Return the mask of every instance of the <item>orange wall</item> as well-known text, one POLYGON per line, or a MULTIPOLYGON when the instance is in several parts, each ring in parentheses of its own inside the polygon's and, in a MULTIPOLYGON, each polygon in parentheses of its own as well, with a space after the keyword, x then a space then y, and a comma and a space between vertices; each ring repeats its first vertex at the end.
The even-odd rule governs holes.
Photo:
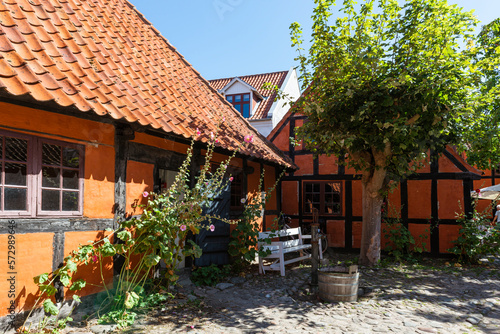
MULTIPOLYGON (((33 277, 44 273, 48 273, 52 271, 53 233, 34 233, 30 234, 15 234, 15 269, 17 273, 15 277, 16 292, 15 297, 16 312, 32 309, 37 297, 38 286, 33 282, 33 277)), ((8 254, 6 248, 0 252, 0 290, 3 294, 0 298, 0 317, 8 314, 7 308, 10 306, 10 298, 8 298, 7 291, 9 291, 10 285, 7 281, 10 270, 7 266, 8 254)), ((0 234, 0 245, 8 245, 8 234, 0 234)))
POLYGON ((183 144, 165 139, 138 132, 135 133, 135 139, 131 141, 134 142, 139 143, 160 148, 165 150, 177 152, 183 154, 187 152, 189 145, 183 144))
MULTIPOLYGON (((77 271, 73 277, 73 282, 79 279, 84 279, 87 283, 85 288, 75 293, 66 288, 65 293, 65 298, 68 299, 74 294, 81 296, 84 296, 103 291, 103 287, 99 263, 91 261, 88 265, 83 264, 79 265, 77 271)), ((96 231, 80 232, 69 232, 65 233, 64 257, 68 256, 72 251, 77 250, 80 245, 85 245, 89 244, 89 241, 94 241, 102 240, 110 232, 96 231)), ((104 259, 102 264, 103 270, 103 276, 108 285, 112 284, 113 272, 113 261, 110 257, 104 259)), ((110 241, 113 242, 112 238, 110 241)))
MULTIPOLYGON (((267 193, 271 187, 275 186, 276 178, 275 168, 270 166, 264 166, 265 172, 265 177, 263 190, 267 193)), ((268 203, 266 203, 266 210, 277 210, 277 192, 276 187, 272 192, 270 197, 268 203)))
POLYGON ((300 175, 313 175, 313 159, 312 155, 299 155, 295 156, 295 162, 300 168, 301 169, 295 171, 295 175, 299 176, 300 175))
POLYGON ((463 184, 462 180, 438 180, 438 199, 439 209, 438 214, 440 219, 456 219, 456 213, 463 211, 463 197, 464 199, 463 190, 463 184))
POLYGON ((145 191, 149 192, 153 191, 154 181, 154 165, 150 164, 133 161, 128 161, 127 166, 126 203, 126 211, 127 215, 137 215, 142 213, 142 210, 136 205, 147 204, 147 199, 142 195, 145 191))
POLYGON ((289 123, 287 120, 286 123, 282 130, 281 130, 277 136, 273 141, 274 145, 275 145, 281 150, 285 152, 289 152, 289 139, 290 135, 289 128, 289 123))
POLYGON ((335 156, 331 156, 321 155, 318 157, 319 173, 319 174, 324 175, 338 174, 338 164, 337 160, 338 160, 335 156))
POLYGON ((48 137, 64 141, 75 142, 82 140, 88 141, 100 145, 114 145, 114 127, 111 125, 77 118, 44 111, 0 102, 0 127, 7 126, 7 130, 16 131, 21 131, 26 130, 26 132, 35 135, 46 136, 39 133, 46 133, 48 137), (36 130, 37 134, 31 132, 36 130))
POLYGON ((299 211, 298 208, 299 204, 298 198, 299 200, 298 193, 298 181, 282 181, 282 209, 285 214, 290 215, 297 215, 299 211))
POLYGON ((328 220, 326 223, 326 230, 328 241, 329 247, 345 247, 345 222, 340 220, 328 220))
POLYGON ((13 132, 26 133, 34 136, 54 139, 66 142, 81 144, 85 146, 85 158, 84 202, 83 215, 90 218, 113 218, 112 210, 114 202, 114 127, 111 125, 43 111, 0 102, 0 127, 13 132))
POLYGON ((97 148, 87 148, 85 155, 85 170, 84 193, 84 199, 83 203, 84 209, 83 213, 85 217, 94 218, 113 218, 114 192, 115 164, 114 158, 115 156, 115 150, 111 147, 104 146, 97 148))
POLYGON ((439 252, 442 253, 447 253, 447 249, 454 247, 454 245, 451 241, 456 239, 459 234, 460 226, 458 225, 440 225, 439 228, 439 252))
POLYGON ((408 186, 408 214, 410 218, 430 219, 431 215, 431 180, 410 180, 407 182, 408 186))
POLYGON ((362 208, 362 184, 360 180, 356 180, 352 181, 352 199, 353 197, 352 206, 352 212, 353 216, 362 216, 363 209, 362 208))

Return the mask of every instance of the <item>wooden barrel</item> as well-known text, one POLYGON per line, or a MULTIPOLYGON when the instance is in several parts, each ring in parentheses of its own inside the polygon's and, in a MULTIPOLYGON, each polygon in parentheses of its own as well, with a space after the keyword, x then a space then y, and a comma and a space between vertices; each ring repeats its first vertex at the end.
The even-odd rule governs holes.
POLYGON ((329 302, 357 302, 358 289, 359 272, 352 273, 320 271, 318 273, 318 287, 319 297, 323 300, 329 302))

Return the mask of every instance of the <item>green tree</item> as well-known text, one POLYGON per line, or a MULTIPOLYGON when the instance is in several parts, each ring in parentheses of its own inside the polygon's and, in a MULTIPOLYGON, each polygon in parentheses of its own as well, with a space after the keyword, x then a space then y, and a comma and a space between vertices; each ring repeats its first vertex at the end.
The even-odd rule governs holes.
POLYGON ((500 18, 495 20, 483 26, 481 31, 475 44, 471 43, 469 48, 472 52, 473 61, 475 66, 484 70, 478 72, 476 78, 478 89, 480 93, 475 102, 474 111, 464 118, 464 126, 465 130, 462 133, 463 140, 459 142, 461 150, 468 152, 467 156, 467 160, 470 164, 475 165, 482 169, 487 169, 496 168, 500 163, 500 78, 500 71, 498 65, 498 55, 500 52, 500 18))
POLYGON ((298 137, 304 140, 306 147, 319 154, 325 153, 345 157, 347 163, 362 174, 362 196, 363 218, 360 263, 364 265, 375 265, 380 258, 381 208, 384 197, 390 186, 390 180, 399 180, 413 171, 428 158, 429 152, 439 152, 449 143, 458 142, 466 117, 474 110, 478 80, 482 76, 480 63, 474 63, 474 28, 477 21, 471 12, 464 12, 455 5, 450 5, 444 0, 409 0, 400 6, 396 0, 367 0, 356 6, 354 0, 344 0, 339 12, 340 17, 330 24, 334 0, 315 0, 316 6, 313 13, 312 44, 308 52, 304 53, 301 27, 297 22, 291 25, 292 42, 299 52, 301 79, 306 92, 297 107, 309 119, 297 132, 298 137), (464 43, 470 47, 461 48, 464 43))

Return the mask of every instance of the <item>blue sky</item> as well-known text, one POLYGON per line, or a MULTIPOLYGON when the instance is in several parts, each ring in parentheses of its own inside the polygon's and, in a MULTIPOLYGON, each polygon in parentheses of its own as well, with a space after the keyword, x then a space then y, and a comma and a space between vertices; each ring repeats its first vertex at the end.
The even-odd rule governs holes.
MULTIPOLYGON (((212 79, 287 70, 291 67, 297 65, 294 59, 297 54, 291 46, 289 26, 293 22, 297 21, 303 26, 305 39, 309 41, 311 21, 310 17, 314 7, 313 0, 129 0, 206 79, 212 79)), ((447 2, 456 4, 468 11, 473 9, 481 23, 485 24, 500 16, 500 0, 450 0, 447 2)), ((337 0, 338 4, 343 0, 337 0)))

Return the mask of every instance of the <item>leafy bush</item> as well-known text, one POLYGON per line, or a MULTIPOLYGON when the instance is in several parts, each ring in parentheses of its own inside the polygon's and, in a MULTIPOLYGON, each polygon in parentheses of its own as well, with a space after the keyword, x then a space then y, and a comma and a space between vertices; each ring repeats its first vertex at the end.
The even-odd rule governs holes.
POLYGON ((386 211, 383 212, 382 222, 386 224, 383 230, 384 235, 389 241, 384 249, 388 254, 390 256, 394 257, 396 261, 400 262, 407 261, 415 261, 414 257, 415 253, 422 253, 426 248, 426 243, 424 240, 428 237, 421 235, 419 237, 420 242, 416 243, 415 239, 409 230, 403 223, 400 217, 400 213, 395 211, 395 209, 391 209, 390 217, 398 217, 396 218, 389 218, 386 211))
MULTIPOLYGON (((203 213, 203 209, 209 206, 232 179, 227 177, 227 168, 231 159, 236 155, 238 148, 227 160, 222 162, 216 172, 211 172, 211 161, 217 140, 211 132, 210 139, 205 156, 205 163, 196 179, 194 187, 190 188, 190 170, 193 153, 194 140, 172 186, 165 193, 159 194, 144 192, 143 196, 148 200, 146 205, 140 205, 143 209, 142 215, 120 223, 120 227, 98 241, 86 245, 82 245, 65 258, 63 266, 52 273, 45 273, 34 278, 35 282, 39 287, 41 293, 34 307, 43 299, 50 301, 50 297, 57 293, 53 283, 57 280, 74 292, 85 287, 86 282, 82 280, 72 281, 78 265, 96 262, 99 266, 99 272, 106 296, 101 305, 100 314, 101 322, 115 322, 121 327, 129 326, 134 321, 136 312, 152 302, 149 298, 152 292, 145 289, 147 281, 161 260, 166 264, 165 281, 169 284, 175 284, 179 277, 174 272, 184 256, 201 257, 201 248, 191 240, 187 240, 188 233, 198 234, 201 229, 214 230, 213 219, 224 220, 227 224, 233 222, 203 213), (103 274, 103 258, 120 257, 123 263, 117 282, 112 290, 107 289, 103 274), (110 242, 112 237, 120 242, 114 243, 110 242)), ((246 136, 243 145, 252 144, 253 136, 246 136)), ((202 133, 197 131, 198 136, 202 133)))
POLYGON ((483 212, 477 212, 476 207, 477 201, 473 203, 473 212, 468 215, 464 213, 457 214, 457 221, 461 226, 457 240, 452 242, 456 245, 448 251, 458 256, 460 262, 477 263, 481 257, 488 255, 500 255, 500 229, 490 226, 491 221, 490 214, 496 202, 492 202, 483 212))
POLYGON ((277 184, 284 174, 284 172, 280 175, 273 186, 266 191, 265 195, 262 195, 262 185, 264 181, 265 170, 263 168, 261 175, 258 190, 254 196, 247 201, 246 200, 244 211, 235 228, 231 233, 231 239, 228 251, 233 258, 234 263, 234 267, 240 269, 254 261, 259 250, 257 248, 258 242, 258 238, 261 227, 257 220, 262 216, 262 212, 277 184))
POLYGON ((231 272, 231 266, 227 265, 219 267, 213 263, 212 265, 204 267, 199 267, 194 270, 191 275, 191 279, 194 284, 198 286, 214 286, 225 278, 229 276, 231 272))

